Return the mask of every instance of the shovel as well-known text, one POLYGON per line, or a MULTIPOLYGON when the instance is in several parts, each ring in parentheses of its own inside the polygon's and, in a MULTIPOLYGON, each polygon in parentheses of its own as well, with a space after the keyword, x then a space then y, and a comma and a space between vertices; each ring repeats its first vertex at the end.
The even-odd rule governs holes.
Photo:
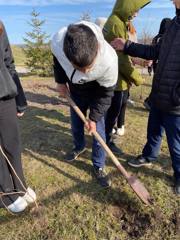
MULTIPOLYGON (((116 157, 112 152, 110 149, 99 134, 95 131, 93 134, 97 141, 98 141, 109 156, 118 169, 126 179, 128 183, 137 195, 141 200, 143 202, 147 205, 150 205, 151 203, 152 198, 151 198, 149 193, 142 183, 134 176, 130 175, 120 163, 116 157)), ((86 125, 87 121, 84 115, 79 108, 67 93, 66 97, 70 105, 86 125)))

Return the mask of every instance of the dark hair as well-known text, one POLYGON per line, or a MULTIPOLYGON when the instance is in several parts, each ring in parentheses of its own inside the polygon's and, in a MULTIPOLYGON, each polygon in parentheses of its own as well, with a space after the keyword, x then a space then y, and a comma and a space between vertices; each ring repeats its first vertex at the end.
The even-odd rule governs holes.
POLYGON ((98 42, 96 37, 92 30, 87 26, 82 24, 73 24, 68 27, 64 40, 64 44, 63 48, 66 56, 69 60, 71 62, 77 66, 81 68, 91 65, 97 54, 98 48, 98 42))

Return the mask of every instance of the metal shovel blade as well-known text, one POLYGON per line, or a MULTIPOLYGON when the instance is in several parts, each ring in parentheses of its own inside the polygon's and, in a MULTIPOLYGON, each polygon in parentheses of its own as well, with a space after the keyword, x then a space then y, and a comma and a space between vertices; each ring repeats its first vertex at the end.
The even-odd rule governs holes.
POLYGON ((143 184, 134 176, 131 176, 127 178, 127 180, 129 184, 134 191, 141 200, 147 205, 151 205, 152 203, 152 198, 151 198, 149 193, 143 184))

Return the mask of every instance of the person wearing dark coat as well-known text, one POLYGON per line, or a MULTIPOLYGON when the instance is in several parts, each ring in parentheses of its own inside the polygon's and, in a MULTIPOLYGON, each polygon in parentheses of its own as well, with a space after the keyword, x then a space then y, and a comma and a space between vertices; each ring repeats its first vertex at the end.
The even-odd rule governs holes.
POLYGON ((22 165, 21 160, 21 151, 19 130, 18 125, 18 121, 17 117, 22 116, 27 106, 26 99, 17 73, 15 67, 11 49, 5 28, 2 22, 0 20, 0 207, 5 207, 14 213, 22 212, 27 206, 30 202, 34 202, 36 198, 35 192, 29 187, 27 188, 23 173, 22 165), (13 167, 16 172, 22 183, 22 185, 13 171, 12 168, 13 167), (10 164, 13 166, 11 168, 10 164), (10 165, 8 162, 9 159, 10 165))
MULTIPOLYGON (((169 18, 163 18, 160 24, 160 26, 159 33, 154 37, 152 41, 152 45, 156 45, 160 40, 161 42, 161 39, 163 35, 166 31, 170 25, 171 19, 169 18)), ((148 64, 148 72, 151 77, 152 72, 155 72, 158 62, 158 59, 154 59, 156 60, 150 61, 150 64, 148 64)), ((150 103, 149 99, 150 101, 149 95, 144 101, 143 105, 144 105, 147 110, 150 110, 150 103)))
POLYGON ((169 150, 172 161, 172 165, 174 172, 175 193, 179 196, 180 194, 180 0, 172 0, 176 7, 176 15, 172 20, 165 34, 163 35, 162 40, 155 45, 146 45, 138 44, 119 38, 110 43, 117 50, 123 51, 126 54, 136 57, 147 59, 147 60, 158 59, 158 64, 156 68, 153 80, 152 91, 150 97, 151 107, 148 121, 147 138, 147 142, 143 149, 142 154, 135 159, 130 160, 128 164, 133 167, 140 167, 144 165, 150 165, 158 156, 164 131, 166 133, 169 150))

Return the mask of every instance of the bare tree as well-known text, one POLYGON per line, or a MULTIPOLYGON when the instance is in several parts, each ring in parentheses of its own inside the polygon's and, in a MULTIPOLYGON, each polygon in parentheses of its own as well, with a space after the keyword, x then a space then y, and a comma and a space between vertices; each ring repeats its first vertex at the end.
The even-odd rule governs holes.
POLYGON ((151 33, 151 31, 150 33, 147 29, 143 29, 139 42, 143 44, 151 44, 152 43, 152 39, 153 37, 151 33))
POLYGON ((91 22, 92 21, 91 18, 91 13, 88 11, 84 12, 83 12, 80 18, 81 21, 85 20, 83 21, 87 21, 91 22))

